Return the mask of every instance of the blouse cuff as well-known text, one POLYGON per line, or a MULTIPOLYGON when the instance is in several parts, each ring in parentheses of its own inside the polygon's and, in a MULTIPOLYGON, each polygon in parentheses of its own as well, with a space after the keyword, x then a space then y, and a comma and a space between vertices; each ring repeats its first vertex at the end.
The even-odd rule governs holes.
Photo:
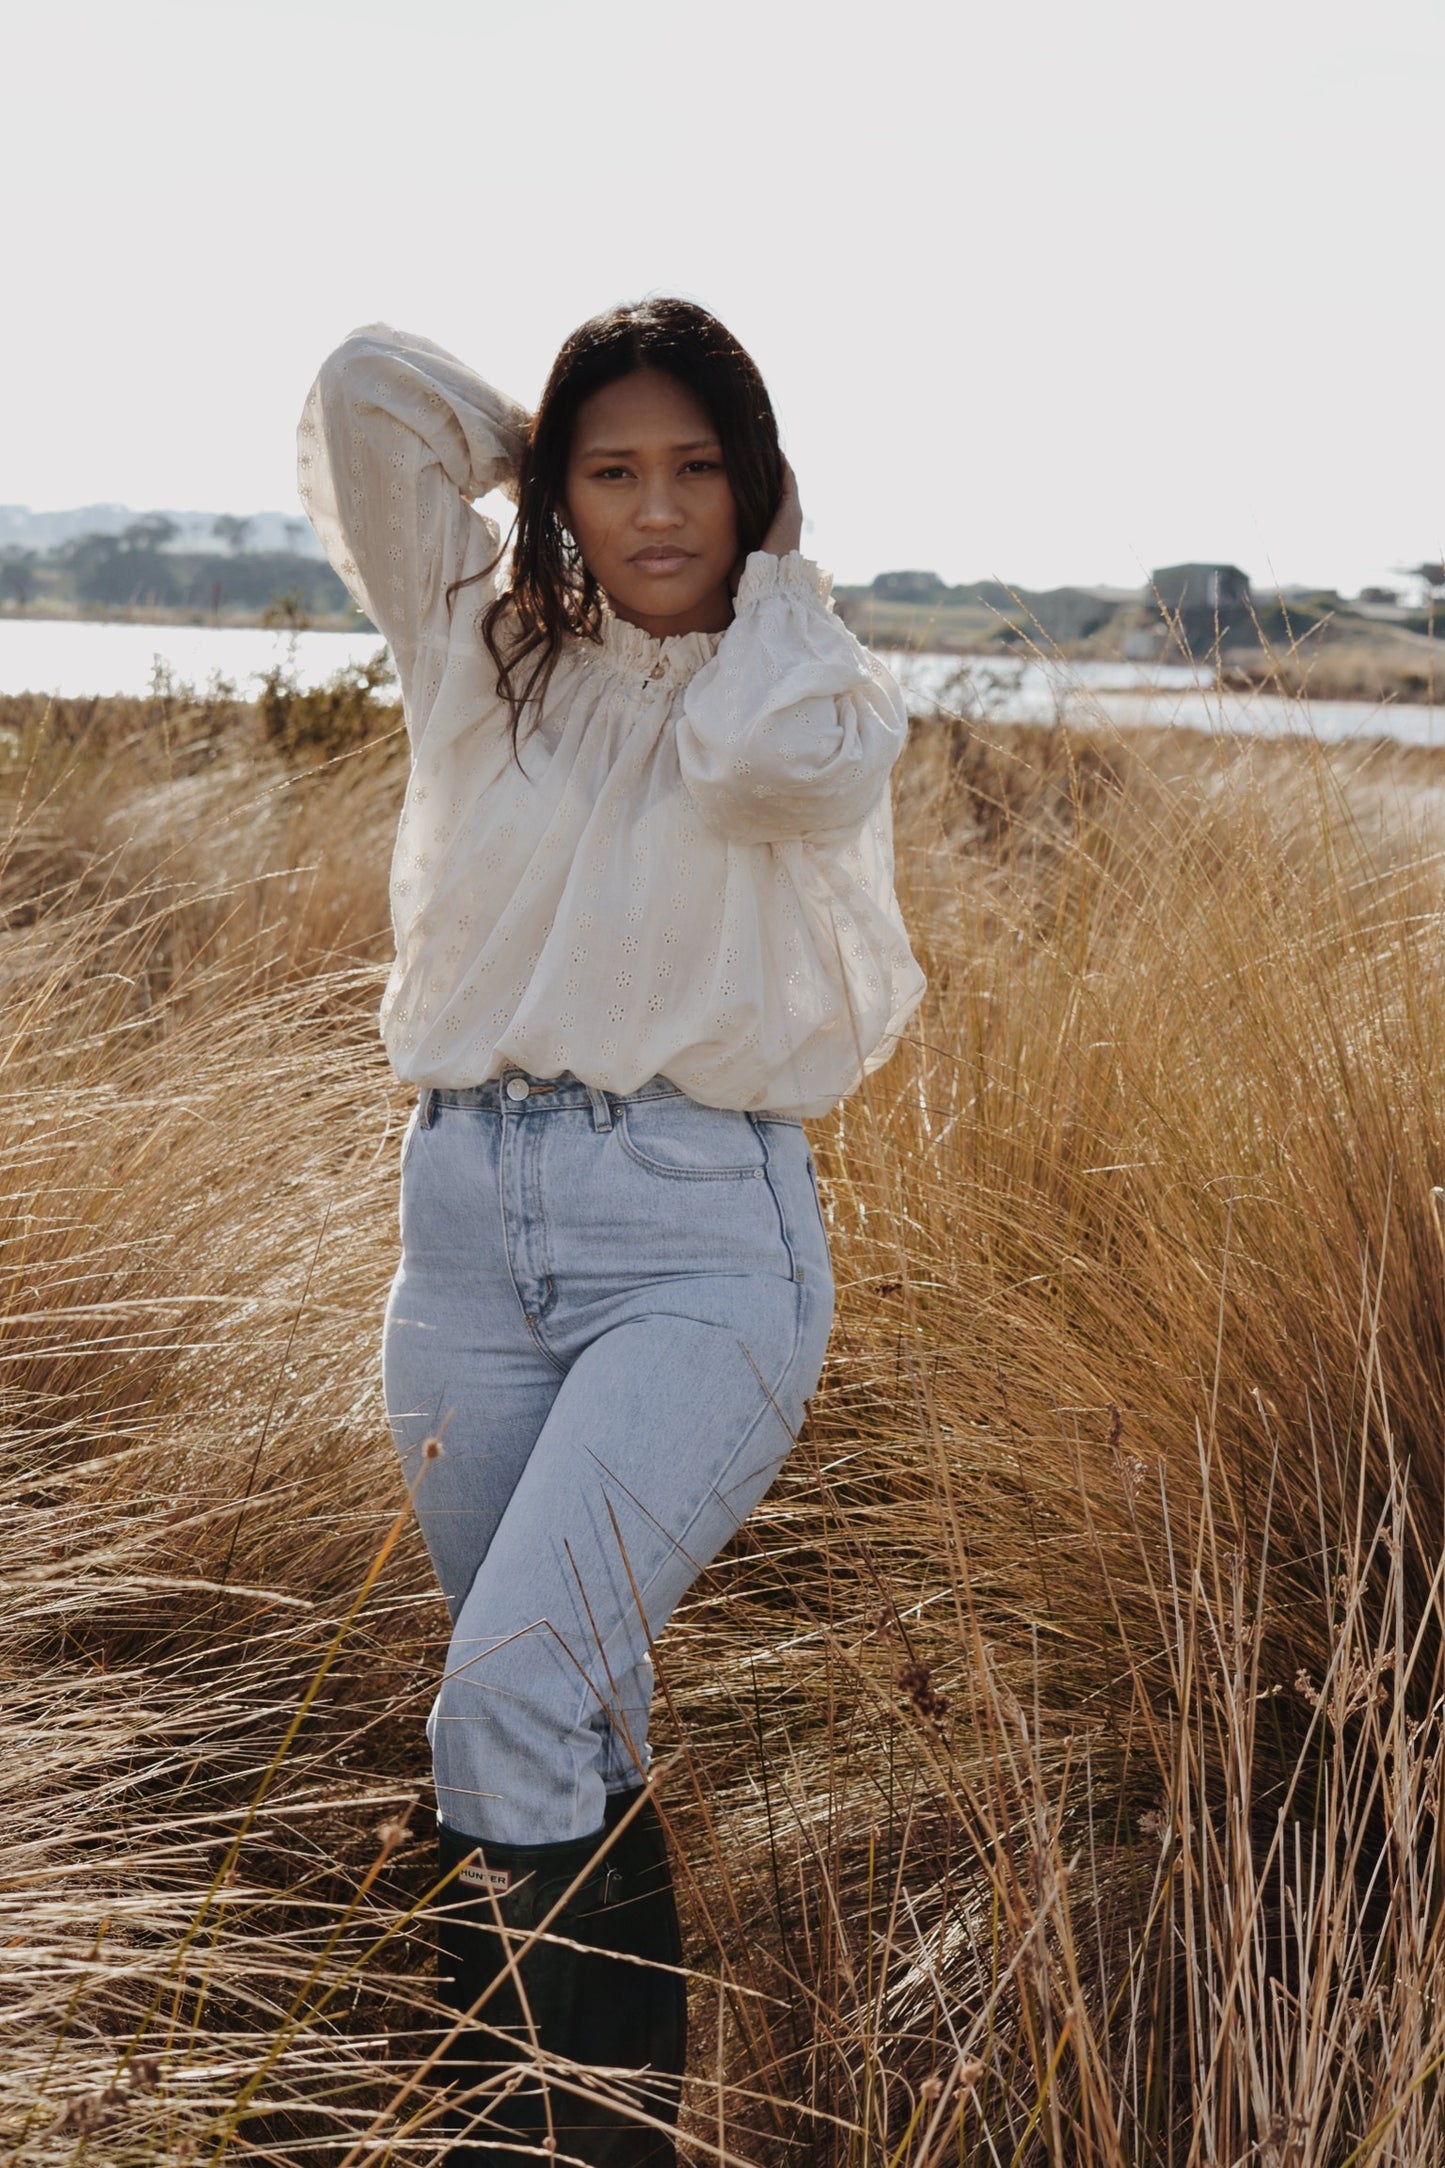
POLYGON ((747 557, 735 599, 735 610, 739 611, 773 593, 805 600, 826 602, 831 592, 832 576, 796 550, 781 556, 757 549, 747 557))

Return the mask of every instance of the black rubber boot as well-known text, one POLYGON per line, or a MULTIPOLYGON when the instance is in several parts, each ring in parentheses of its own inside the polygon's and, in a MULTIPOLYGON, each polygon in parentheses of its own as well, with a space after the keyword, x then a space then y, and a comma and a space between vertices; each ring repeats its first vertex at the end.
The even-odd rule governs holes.
POLYGON ((559 2162, 570 2159, 597 2168, 672 2168, 676 2154, 670 2135, 647 2128, 626 2112, 629 2102, 663 2123, 675 2123, 686 2050, 686 1982, 650 1966, 680 1964, 680 1940, 665 1842, 655 1806, 647 1799, 605 1856, 584 1878, 540 1939, 517 1963, 527 2014, 508 1971, 499 1922, 517 1949, 586 1868, 638 1796, 634 1792, 610 1800, 604 1831, 582 1841, 540 1846, 484 1845, 445 1828, 439 1831, 442 1871, 464 1865, 447 1889, 440 1926, 442 1999, 461 2013, 486 2002, 447 2050, 447 2075, 458 2100, 449 2123, 457 2138, 447 2153, 447 2168, 526 2158, 517 2147, 540 2146, 551 2128, 559 2162), (579 2098, 585 2076, 547 2083, 536 2053, 614 2072, 597 2080, 598 2099, 579 2098), (648 1966, 620 1961, 628 1956, 652 1961, 648 1966), (587 1947, 560 1947, 553 1936, 587 1947))

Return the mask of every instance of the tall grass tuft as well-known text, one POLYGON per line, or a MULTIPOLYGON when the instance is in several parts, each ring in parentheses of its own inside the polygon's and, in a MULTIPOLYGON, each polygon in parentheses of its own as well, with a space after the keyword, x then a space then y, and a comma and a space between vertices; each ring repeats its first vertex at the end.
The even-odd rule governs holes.
MULTIPOLYGON (((900 887, 931 976, 931 998, 896 1060, 813 1134, 840 1289, 839 1326, 806 1433, 769 1500, 694 1591, 660 1646, 655 1748, 682 1881, 695 2043, 683 2121, 692 2160, 830 2167, 1379 2168, 1445 2156, 1439 1967, 1445 1372, 1445 1036, 1436 762, 1431 755, 923 725, 898 782, 900 887)), ((386 1437, 376 1372, 377 1316, 393 1260, 398 1094, 371 1022, 385 961, 384 867, 404 773, 391 737, 306 765, 250 712, 199 702, 73 713, 15 706, 4 771, 3 1468, 9 1558, 0 1588, 0 1783, 5 1815, 0 2140, 16 2161, 430 2162, 442 2149, 426 2068, 444 2026, 430 1983, 431 1862, 422 1721, 447 1632, 386 1437)))

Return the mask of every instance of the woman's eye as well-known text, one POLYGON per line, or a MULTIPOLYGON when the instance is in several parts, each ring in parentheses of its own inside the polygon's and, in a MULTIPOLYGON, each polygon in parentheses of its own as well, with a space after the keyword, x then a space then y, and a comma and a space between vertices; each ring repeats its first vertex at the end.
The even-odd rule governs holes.
POLYGON ((708 459, 698 459, 688 462, 684 471, 691 472, 719 472, 720 462, 708 459))

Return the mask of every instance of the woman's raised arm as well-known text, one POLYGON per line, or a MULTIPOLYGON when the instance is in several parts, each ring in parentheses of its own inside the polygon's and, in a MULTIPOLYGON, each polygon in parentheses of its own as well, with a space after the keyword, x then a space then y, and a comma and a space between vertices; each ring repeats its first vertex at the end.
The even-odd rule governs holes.
POLYGON ((690 683, 676 733, 683 778, 707 825, 730 842, 769 843, 859 827, 887 791, 889 774, 906 741, 907 717, 899 690, 830 610, 827 577, 794 550, 774 555, 766 546, 748 558, 736 597, 736 615, 717 652, 690 683))
POLYGON ((302 502, 331 562, 355 599, 386 637, 396 660, 414 733, 424 718, 415 712, 418 658, 429 643, 445 638, 447 586, 482 570, 498 549, 498 531, 468 501, 495 488, 512 490, 529 416, 460 362, 427 340, 377 323, 352 333, 324 362, 309 393, 298 430, 298 481, 302 502))

